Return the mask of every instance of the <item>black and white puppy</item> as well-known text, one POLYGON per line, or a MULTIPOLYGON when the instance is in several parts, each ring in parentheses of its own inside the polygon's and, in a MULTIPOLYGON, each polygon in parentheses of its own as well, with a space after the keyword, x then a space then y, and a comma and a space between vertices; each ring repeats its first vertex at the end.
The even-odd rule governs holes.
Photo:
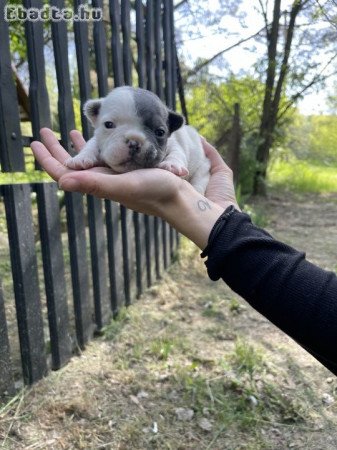
POLYGON ((84 112, 95 128, 94 136, 89 140, 79 154, 65 161, 65 165, 70 168, 78 170, 104 165, 108 166, 118 173, 123 173, 142 168, 162 168, 188 180, 200 193, 204 193, 209 180, 209 174, 210 164, 204 153, 199 135, 194 128, 184 125, 184 120, 182 116, 168 109, 156 95, 149 91, 142 89, 126 86, 113 89, 104 99, 90 100, 84 105, 84 112))

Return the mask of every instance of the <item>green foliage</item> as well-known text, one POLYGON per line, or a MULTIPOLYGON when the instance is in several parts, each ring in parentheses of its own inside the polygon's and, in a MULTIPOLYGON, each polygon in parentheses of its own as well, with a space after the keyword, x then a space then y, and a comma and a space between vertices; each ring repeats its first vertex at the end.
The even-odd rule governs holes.
MULTIPOLYGON (((218 82, 205 78, 198 84, 187 89, 186 96, 187 107, 189 114, 189 122, 208 140, 214 144, 226 161, 227 143, 233 119, 234 106, 237 102, 240 106, 240 117, 242 133, 240 160, 240 176, 238 184, 240 185, 241 195, 251 193, 256 166, 256 150, 259 143, 258 139, 265 87, 261 81, 250 76, 236 77, 232 75, 226 82, 218 82)), ((288 116, 276 127, 274 145, 278 146, 284 143, 286 136, 288 116)), ((281 99, 281 107, 287 102, 284 95, 281 99)), ((292 110, 288 110, 290 115, 292 110)))
POLYGON ((287 136, 285 146, 291 150, 298 159, 309 159, 318 162, 319 165, 326 164, 337 165, 337 117, 333 115, 305 116, 295 113, 292 122, 287 129, 287 136))
POLYGON ((264 90, 264 86, 260 81, 248 76, 236 78, 232 75, 228 81, 219 83, 212 81, 205 81, 195 86, 187 88, 186 94, 187 106, 191 125, 195 126, 205 138, 215 143, 221 141, 231 126, 235 103, 239 103, 241 108, 241 123, 243 132, 246 136, 257 131, 261 112, 264 90))
POLYGON ((337 166, 325 166, 325 165, 297 159, 296 157, 290 155, 287 160, 277 159, 270 167, 268 173, 268 180, 271 186, 299 192, 311 192, 316 193, 333 192, 337 192, 337 166))

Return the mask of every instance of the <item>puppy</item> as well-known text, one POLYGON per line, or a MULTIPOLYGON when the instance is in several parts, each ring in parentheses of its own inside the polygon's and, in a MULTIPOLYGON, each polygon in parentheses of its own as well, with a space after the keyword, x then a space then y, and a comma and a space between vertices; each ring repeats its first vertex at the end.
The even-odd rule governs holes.
POLYGON ((90 168, 96 166, 108 166, 118 173, 123 173, 142 168, 162 168, 184 178, 192 184, 197 191, 204 194, 209 178, 210 163, 204 154, 199 135, 194 128, 184 125, 184 120, 182 116, 168 109, 156 95, 149 91, 142 89, 126 86, 113 89, 106 98, 90 100, 84 105, 84 113, 95 128, 94 136, 89 140, 79 154, 64 161, 67 167, 78 170, 90 168))

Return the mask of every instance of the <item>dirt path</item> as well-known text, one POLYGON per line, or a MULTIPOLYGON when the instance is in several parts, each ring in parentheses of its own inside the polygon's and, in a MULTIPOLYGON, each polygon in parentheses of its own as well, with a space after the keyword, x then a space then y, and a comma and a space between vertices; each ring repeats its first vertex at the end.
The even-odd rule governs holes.
MULTIPOLYGON (((337 380, 316 361, 221 283, 212 283, 206 278, 204 267, 195 248, 183 240, 180 258, 161 282, 152 288, 108 329, 105 336, 92 343, 80 357, 75 357, 67 367, 54 373, 17 398, 12 406, 0 411, 0 447, 11 449, 152 449, 170 449, 174 450, 201 449, 221 450, 226 449, 309 449, 336 450, 337 444, 337 380)), ((276 237, 306 252, 310 260, 330 270, 337 270, 337 195, 331 196, 270 197, 267 203, 256 202, 255 208, 271 219, 267 228, 276 237)))

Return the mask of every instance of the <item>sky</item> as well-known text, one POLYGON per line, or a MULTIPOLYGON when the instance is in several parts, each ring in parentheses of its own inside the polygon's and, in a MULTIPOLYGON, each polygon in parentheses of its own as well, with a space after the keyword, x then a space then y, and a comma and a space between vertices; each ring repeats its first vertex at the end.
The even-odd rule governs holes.
MULTIPOLYGON (((187 35, 183 33, 183 37, 184 43, 181 49, 184 59, 191 67, 197 58, 207 58, 249 36, 255 33, 263 27, 264 23, 261 15, 257 12, 256 8, 259 2, 256 0, 243 0, 243 8, 247 15, 245 22, 245 27, 242 27, 239 19, 234 17, 228 17, 220 24, 238 34, 234 36, 220 34, 216 34, 216 29, 213 30, 200 23, 197 30, 202 34, 203 38, 190 40, 187 35)), ((242 70, 249 71, 250 67, 254 64, 258 57, 265 54, 265 46, 256 42, 254 52, 248 51, 246 43, 225 53, 225 59, 229 64, 231 69, 234 73, 238 73, 242 70)), ((307 94, 298 104, 299 109, 302 114, 319 114, 328 112, 328 107, 326 102, 327 90, 307 94)), ((209 0, 210 11, 215 10, 218 5, 218 0, 209 0)), ((213 67, 212 71, 223 75, 224 69, 213 67)), ((283 8, 292 2, 285 0, 281 3, 283 8)), ((177 24, 179 25, 183 19, 178 18, 177 24)), ((274 2, 268 2, 272 5, 274 2)))

